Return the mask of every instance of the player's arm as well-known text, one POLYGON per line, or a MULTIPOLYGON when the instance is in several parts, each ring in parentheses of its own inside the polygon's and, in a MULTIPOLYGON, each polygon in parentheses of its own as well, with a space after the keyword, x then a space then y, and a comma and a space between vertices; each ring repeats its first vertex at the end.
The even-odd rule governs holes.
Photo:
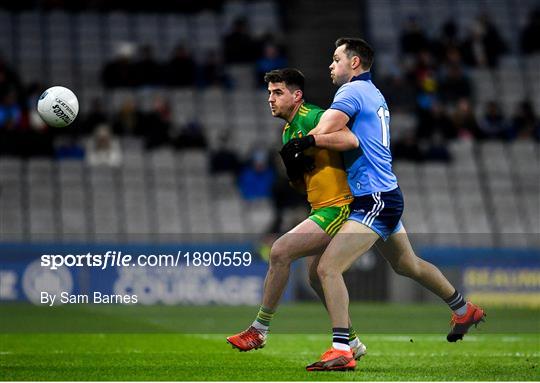
POLYGON ((323 113, 318 124, 307 136, 297 139, 292 139, 284 146, 283 151, 290 153, 299 153, 313 146, 336 151, 345 151, 357 148, 359 144, 357 137, 348 129, 346 125, 349 120, 348 115, 338 110, 330 109, 323 113))
POLYGON ((358 139, 350 130, 346 125, 349 120, 349 116, 341 111, 333 109, 328 109, 323 114, 318 124, 309 134, 314 136, 315 140, 314 144, 318 147, 338 151, 345 151, 357 148, 359 145, 358 139))

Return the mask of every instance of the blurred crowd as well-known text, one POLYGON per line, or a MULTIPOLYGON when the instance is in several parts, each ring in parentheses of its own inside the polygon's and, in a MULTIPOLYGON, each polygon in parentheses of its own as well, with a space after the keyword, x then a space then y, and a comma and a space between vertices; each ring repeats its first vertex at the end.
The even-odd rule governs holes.
POLYGON ((126 42, 119 46, 115 57, 104 66, 102 73, 102 83, 107 88, 129 87, 127 88, 156 86, 165 87, 201 87, 216 86, 226 88, 232 88, 236 86, 234 79, 227 73, 230 66, 241 65, 252 69, 252 74, 256 83, 262 86, 264 74, 270 70, 288 66, 284 48, 275 35, 268 33, 256 38, 250 31, 247 19, 240 17, 233 22, 230 32, 224 36, 222 44, 222 53, 215 50, 202 52, 203 57, 198 60, 185 43, 179 43, 174 49, 168 61, 160 62, 155 58, 152 46, 146 45, 139 47, 131 43, 126 42))
MULTIPOLYGON (((100 99, 92 99, 90 107, 85 109, 68 129, 51 129, 42 122, 36 111, 37 100, 46 86, 38 83, 26 84, 13 67, 0 56, 0 154, 20 157, 45 156, 57 158, 90 158, 87 152, 108 146, 104 142, 123 136, 133 136, 142 138, 146 150, 166 145, 179 149, 188 148, 207 148, 207 142, 201 122, 195 120, 187 121, 181 126, 172 122, 170 100, 156 97, 150 110, 142 110, 135 99, 129 98, 123 101, 117 110, 107 111, 100 99)), ((268 33, 257 38, 250 32, 247 18, 239 17, 233 22, 229 32, 223 38, 221 51, 201 52, 205 56, 197 60, 185 43, 178 43, 167 62, 160 62, 155 58, 152 45, 139 46, 126 42, 119 45, 115 57, 103 67, 100 75, 104 89, 123 88, 165 88, 219 87, 229 90, 236 86, 234 79, 228 75, 228 68, 239 65, 252 70, 253 83, 264 86, 263 75, 270 70, 288 66, 283 47, 276 36, 268 33)), ((118 162, 118 156, 113 156, 112 164, 118 162)))
MULTIPOLYGON (((379 77, 376 82, 381 89, 392 109, 393 114, 414 115, 413 129, 405 129, 393 143, 394 157, 420 161, 425 160, 450 160, 447 144, 452 139, 497 140, 532 139, 540 140, 540 124, 531 99, 525 99, 518 103, 510 114, 505 114, 497 94, 492 95, 494 99, 481 106, 483 112, 477 113, 472 81, 468 71, 472 69, 484 69, 492 75, 495 83, 495 71, 498 67, 501 56, 510 53, 506 41, 487 14, 481 14, 475 19, 468 32, 462 34, 454 20, 449 20, 442 25, 438 36, 430 37, 416 17, 410 16, 402 29, 399 42, 400 48, 400 62, 398 66, 389 69, 387 74, 379 77)), ((540 54, 540 43, 536 37, 540 31, 540 8, 532 12, 528 23, 521 32, 520 49, 522 55, 540 54)))
MULTIPOLYGON (((148 110, 143 111, 134 99, 126 98, 117 110, 107 111, 100 99, 94 99, 86 112, 81 113, 73 125, 66 129, 47 127, 37 114, 36 105, 41 92, 47 87, 43 84, 25 84, 15 69, 0 57, 0 156, 32 157, 43 156, 58 159, 74 159, 87 162, 89 166, 120 166, 123 159, 121 137, 138 137, 148 150, 166 146, 180 151, 190 147, 210 152, 210 173, 234 173, 240 193, 245 200, 272 199, 277 217, 269 231, 279 231, 285 207, 306 206, 302 197, 291 192, 273 148, 255 146, 245 158, 235 152, 229 136, 224 135, 216 147, 209 147, 204 125, 198 120, 190 120, 179 126, 172 121, 170 100, 157 96, 148 110)), ((450 160, 447 143, 454 139, 489 140, 540 139, 540 126, 538 116, 530 100, 523 100, 510 115, 505 114, 497 99, 484 104, 482 114, 477 113, 472 81, 468 73, 471 68, 484 68, 490 72, 498 67, 500 57, 508 51, 507 42, 487 15, 480 15, 463 39, 455 22, 450 20, 441 27, 440 35, 435 38, 430 37, 416 18, 411 17, 403 28, 400 38, 400 65, 388 69, 387 74, 375 79, 391 107, 393 115, 413 117, 412 128, 402 130, 393 124, 393 129, 401 130, 393 141, 393 152, 396 159, 425 160, 450 160)), ((288 66, 284 48, 272 34, 257 39, 250 33, 245 18, 234 21, 231 31, 223 39, 222 53, 208 52, 201 63, 196 60, 186 45, 178 44, 167 63, 156 60, 151 46, 122 45, 114 59, 105 65, 102 71, 103 86, 107 89, 121 87, 196 87, 217 86, 226 89, 234 88, 234 81, 228 76, 227 69, 234 65, 246 65, 252 68, 258 86, 264 86, 262 74, 273 69, 288 66)), ((540 10, 535 10, 521 33, 521 55, 540 54, 540 10)))

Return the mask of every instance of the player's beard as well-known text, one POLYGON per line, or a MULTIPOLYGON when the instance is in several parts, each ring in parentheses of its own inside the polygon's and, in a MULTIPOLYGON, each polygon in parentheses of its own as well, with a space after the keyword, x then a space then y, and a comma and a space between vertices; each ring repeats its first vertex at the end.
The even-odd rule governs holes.
POLYGON ((338 76, 334 75, 332 79, 333 84, 339 87, 348 82, 350 81, 344 76, 338 76))

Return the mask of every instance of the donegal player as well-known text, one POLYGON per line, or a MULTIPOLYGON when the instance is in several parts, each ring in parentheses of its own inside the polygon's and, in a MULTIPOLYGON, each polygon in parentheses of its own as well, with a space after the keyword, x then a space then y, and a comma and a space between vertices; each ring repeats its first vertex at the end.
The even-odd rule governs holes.
MULTIPOLYGON (((291 262, 301 257, 308 257, 310 283, 326 307, 324 295, 316 272, 319 258, 325 248, 330 242, 333 235, 337 233, 349 215, 349 205, 352 199, 340 154, 326 149, 314 148, 304 154, 296 154, 290 157, 281 153, 292 185, 296 189, 304 189, 312 209, 309 217, 273 243, 270 254, 269 266, 264 285, 262 304, 254 321, 247 330, 226 339, 230 344, 241 351, 247 351, 264 347, 269 330, 270 324, 288 280, 291 262), (306 165, 310 171, 305 173, 306 165)), ((286 121, 282 137, 284 144, 295 138, 304 137, 317 125, 324 110, 314 105, 306 103, 303 98, 304 84, 304 75, 296 69, 286 68, 267 73, 264 79, 268 86, 270 108, 273 116, 286 121)), ((356 360, 366 353, 366 348, 360 341, 349 324, 347 339, 356 360)))

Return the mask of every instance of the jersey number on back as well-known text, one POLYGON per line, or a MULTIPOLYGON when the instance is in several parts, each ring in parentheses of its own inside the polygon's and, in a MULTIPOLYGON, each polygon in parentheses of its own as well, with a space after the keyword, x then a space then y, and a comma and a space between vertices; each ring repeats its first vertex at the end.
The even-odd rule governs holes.
POLYGON ((382 143, 384 147, 388 147, 389 145, 389 123, 390 113, 388 109, 386 109, 382 106, 377 110, 377 114, 379 118, 381 123, 382 137, 382 143))

